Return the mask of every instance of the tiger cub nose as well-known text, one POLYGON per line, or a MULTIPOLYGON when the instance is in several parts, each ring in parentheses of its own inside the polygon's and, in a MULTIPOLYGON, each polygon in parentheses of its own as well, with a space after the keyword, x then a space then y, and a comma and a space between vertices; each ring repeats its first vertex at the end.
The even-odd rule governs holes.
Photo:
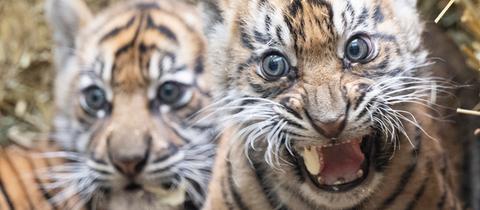
POLYGON ((141 173, 146 165, 148 157, 148 156, 147 152, 143 155, 139 155, 123 157, 122 156, 118 157, 113 157, 112 156, 111 161, 115 168, 126 177, 134 177, 141 173))
POLYGON ((334 138, 338 137, 345 127, 346 121, 345 115, 343 115, 332 121, 323 122, 314 120, 312 120, 312 123, 315 130, 327 138, 334 138))
POLYGON ((115 169, 125 177, 132 178, 138 175, 143 171, 149 160, 152 138, 150 134, 144 134, 140 139, 138 135, 133 135, 137 132, 128 132, 127 133, 128 129, 124 129, 113 133, 107 139, 107 151, 108 157, 111 163, 115 169))

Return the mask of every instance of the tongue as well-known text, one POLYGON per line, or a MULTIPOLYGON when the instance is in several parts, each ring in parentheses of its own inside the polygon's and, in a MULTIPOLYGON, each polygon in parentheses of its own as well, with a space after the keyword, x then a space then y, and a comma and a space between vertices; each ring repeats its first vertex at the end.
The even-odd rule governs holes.
POLYGON ((319 156, 323 158, 323 167, 319 175, 322 179, 323 184, 330 185, 339 184, 352 181, 358 178, 360 171, 363 160, 364 161, 365 157, 361 150, 359 141, 352 141, 348 143, 328 147, 318 148, 319 156))

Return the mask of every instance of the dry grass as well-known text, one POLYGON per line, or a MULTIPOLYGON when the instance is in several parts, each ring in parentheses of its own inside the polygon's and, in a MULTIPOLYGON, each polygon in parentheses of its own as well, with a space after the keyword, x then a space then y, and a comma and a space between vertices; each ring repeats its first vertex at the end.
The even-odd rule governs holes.
MULTIPOLYGON (((43 16, 43 0, 0 0, 0 7, 0 126, 0 144, 4 142, 8 136, 22 137, 30 137, 32 133, 44 133, 48 131, 49 127, 49 122, 52 116, 52 94, 51 90, 54 73, 51 64, 51 52, 50 54, 51 40, 50 33, 43 16), (20 136, 16 134, 23 133, 20 136)), ((89 5, 96 11, 104 7, 114 0, 88 0, 89 5)))
MULTIPOLYGON (((52 110, 51 106, 52 96, 51 90, 54 73, 51 66, 50 41, 51 39, 43 17, 43 0, 0 0, 0 138, 0 143, 5 142, 8 136, 18 138, 30 138, 33 133, 46 133, 49 128, 49 122, 52 116, 52 110)), ((455 4, 444 15, 439 23, 455 40, 468 58, 469 64, 474 68, 480 70, 480 16, 478 12, 480 8, 480 0, 456 0, 455 4)), ((420 7, 426 19, 433 21, 450 0, 420 0, 420 7)), ((104 7, 114 0, 89 0, 89 5, 96 10, 104 7)), ((473 107, 461 107, 468 109, 473 109, 473 107)))

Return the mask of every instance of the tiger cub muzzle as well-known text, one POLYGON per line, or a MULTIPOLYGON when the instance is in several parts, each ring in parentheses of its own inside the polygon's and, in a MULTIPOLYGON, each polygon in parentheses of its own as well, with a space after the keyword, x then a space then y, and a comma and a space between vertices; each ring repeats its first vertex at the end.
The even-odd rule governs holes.
POLYGON ((113 103, 114 105, 110 114, 109 119, 106 119, 103 124, 104 129, 94 134, 91 141, 91 161, 97 163, 90 165, 91 169, 101 173, 103 168, 110 168, 109 172, 103 172, 106 176, 108 180, 97 180, 103 183, 103 188, 129 194, 141 192, 147 194, 160 194, 165 196, 178 195, 183 195, 185 190, 182 178, 174 172, 174 164, 184 158, 181 141, 169 132, 167 126, 159 122, 153 117, 148 109, 148 101, 142 94, 136 93, 130 94, 118 94, 113 103), (136 110, 134 114, 129 110, 136 110))
MULTIPOLYGON (((340 87, 337 85, 322 85, 318 87, 306 84, 304 86, 305 93, 303 109, 304 115, 304 120, 310 126, 312 131, 316 133, 317 138, 309 140, 308 143, 300 143, 295 146, 295 155, 304 177, 308 177, 313 185, 322 190, 332 192, 343 192, 351 190, 359 185, 364 184, 371 173, 375 168, 375 164, 376 152, 375 145, 382 141, 381 137, 377 135, 373 126, 369 126, 359 129, 359 123, 357 119, 357 113, 361 112, 358 104, 362 102, 369 90, 370 83, 361 79, 351 81, 340 87)), ((368 121, 362 124, 366 124, 371 123, 368 121)))

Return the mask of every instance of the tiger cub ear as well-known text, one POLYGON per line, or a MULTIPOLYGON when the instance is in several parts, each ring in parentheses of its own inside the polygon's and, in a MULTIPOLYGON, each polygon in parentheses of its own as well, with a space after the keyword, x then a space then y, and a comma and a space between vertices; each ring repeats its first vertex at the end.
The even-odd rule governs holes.
POLYGON ((81 0, 46 0, 45 9, 47 21, 53 31, 55 58, 59 67, 62 67, 64 62, 68 59, 68 57, 73 55, 75 47, 75 40, 79 32, 93 17, 93 16, 86 4, 81 0))

